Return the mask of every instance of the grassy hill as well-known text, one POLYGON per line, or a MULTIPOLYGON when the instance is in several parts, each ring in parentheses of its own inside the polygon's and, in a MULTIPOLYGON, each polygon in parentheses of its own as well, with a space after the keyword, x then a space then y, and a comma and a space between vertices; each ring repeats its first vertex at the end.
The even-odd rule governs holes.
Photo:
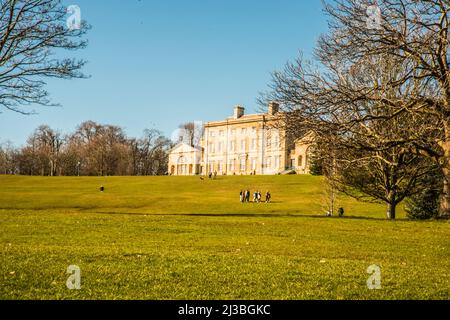
MULTIPOLYGON (((49 178, 0 176, 0 209, 60 210, 65 209, 109 213, 181 214, 222 214, 226 215, 241 214, 273 214, 277 216, 286 215, 324 215, 326 208, 325 202, 326 194, 323 190, 322 178, 310 176, 243 176, 219 177, 215 180, 202 180, 198 177, 59 177, 49 178), (259 204, 242 205, 239 201, 239 192, 243 189, 250 189, 252 194, 256 189, 264 194, 268 189, 272 195, 271 205, 259 204), (98 192, 101 185, 105 187, 105 193, 98 192)), ((385 218, 385 205, 361 203, 347 197, 340 197, 337 204, 347 209, 345 215, 385 218)))
POLYGON ((346 218, 328 218, 324 216, 324 197, 322 179, 310 176, 228 177, 202 181, 197 177, 56 177, 52 178, 0 176, 0 299, 309 299, 418 299, 423 298, 450 299, 450 245, 449 241, 450 223, 445 221, 417 222, 404 219, 394 222, 385 220, 385 205, 361 203, 343 196, 338 197, 338 205, 346 209, 346 218), (246 188, 272 192, 273 204, 239 204, 239 191, 246 188), (82 290, 68 290, 65 285, 68 275, 65 271, 70 264, 81 267, 82 290), (382 290, 369 290, 365 284, 369 276, 366 271, 371 264, 380 265, 382 272, 382 290), (105 193, 97 191, 100 185, 105 185, 105 193))

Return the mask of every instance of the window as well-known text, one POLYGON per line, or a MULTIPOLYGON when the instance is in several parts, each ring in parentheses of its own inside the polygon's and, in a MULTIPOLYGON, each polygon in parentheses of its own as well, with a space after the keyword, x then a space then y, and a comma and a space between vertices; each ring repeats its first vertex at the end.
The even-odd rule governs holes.
POLYGON ((245 135, 247 132, 246 128, 242 128, 241 131, 241 135, 245 135))
POLYGON ((222 161, 218 161, 218 167, 217 165, 218 169, 217 171, 220 172, 218 173, 222 172, 222 168, 223 170, 222 165, 222 161))
POLYGON ((266 167, 269 168, 272 166, 272 159, 271 157, 267 157, 266 160, 266 167))
POLYGON ((280 168, 280 164, 281 156, 276 156, 275 159, 275 168, 278 169, 280 168))
POLYGON ((236 133, 236 129, 232 129, 231 132, 232 135, 235 135, 236 133))
POLYGON ((252 134, 255 135, 256 135, 256 129, 257 131, 256 127, 252 127, 252 134))
POLYGON ((279 148, 279 142, 280 144, 279 139, 279 138, 280 137, 276 136, 274 138, 274 148, 279 148))
POLYGON ((253 158, 251 162, 251 168, 253 171, 256 170, 257 164, 257 159, 255 158, 253 158))
POLYGON ((243 158, 241 159, 240 160, 240 171, 245 171, 246 169, 246 160, 247 159, 243 158))
POLYGON ((224 131, 222 130, 219 131, 219 136, 223 137, 224 135, 224 131))
POLYGON ((210 131, 210 137, 215 137, 215 131, 210 131))
POLYGON ((229 167, 229 171, 231 172, 235 171, 235 164, 234 166, 235 161, 233 158, 231 161, 230 159, 229 167))
POLYGON ((272 143, 272 141, 271 137, 267 137, 267 141, 266 144, 267 148, 270 148, 272 143))
POLYGON ((210 143, 209 146, 209 152, 211 153, 215 153, 215 144, 214 143, 210 143))
POLYGON ((233 152, 235 151, 235 141, 231 141, 230 144, 230 151, 233 152))
POLYGON ((241 151, 245 151, 246 147, 246 141, 245 140, 241 140, 241 151))
POLYGON ((223 149, 223 142, 219 142, 218 145, 218 153, 221 153, 223 149))
POLYGON ((257 146, 256 141, 256 139, 254 139, 256 138, 252 139, 251 144, 251 150, 256 150, 256 144, 257 146))

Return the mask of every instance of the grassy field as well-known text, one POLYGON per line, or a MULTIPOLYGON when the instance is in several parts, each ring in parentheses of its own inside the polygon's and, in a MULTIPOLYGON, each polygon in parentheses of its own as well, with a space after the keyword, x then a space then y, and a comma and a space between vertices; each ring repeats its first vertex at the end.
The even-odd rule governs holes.
POLYGON ((53 178, 0 176, 0 299, 450 299, 450 221, 407 221, 401 211, 399 221, 385 221, 385 205, 361 203, 343 196, 338 199, 347 212, 345 218, 328 218, 324 216, 322 179, 309 176, 221 177, 216 180, 201 181, 198 177, 163 177, 53 178), (239 204, 239 191, 244 188, 270 190, 274 201, 270 204, 239 204), (382 290, 368 290, 366 283, 369 276, 366 271, 371 264, 381 266, 382 290), (70 264, 81 267, 81 290, 68 290, 66 269, 70 264), (97 190, 101 184, 107 189, 103 194, 97 190))

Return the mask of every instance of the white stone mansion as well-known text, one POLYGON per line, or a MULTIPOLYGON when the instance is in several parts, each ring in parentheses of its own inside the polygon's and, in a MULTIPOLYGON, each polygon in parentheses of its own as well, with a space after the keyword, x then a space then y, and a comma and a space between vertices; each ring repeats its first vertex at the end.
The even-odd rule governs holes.
POLYGON ((244 115, 244 108, 240 106, 235 106, 233 116, 221 121, 209 122, 205 124, 204 133, 199 146, 191 146, 181 142, 173 148, 169 155, 169 175, 206 175, 210 173, 221 175, 271 175, 289 172, 300 174, 309 173, 308 158, 309 146, 304 138, 291 141, 286 136, 284 130, 278 128, 276 124, 280 118, 279 107, 277 103, 273 102, 269 104, 267 113, 248 115, 244 115))

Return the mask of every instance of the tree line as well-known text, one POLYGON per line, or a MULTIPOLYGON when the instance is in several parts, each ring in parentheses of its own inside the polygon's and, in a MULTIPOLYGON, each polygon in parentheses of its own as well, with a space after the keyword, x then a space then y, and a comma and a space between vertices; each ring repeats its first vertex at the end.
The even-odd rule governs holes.
POLYGON ((321 163, 323 173, 336 189, 363 200, 384 202, 387 206, 387 217, 395 220, 397 205, 407 199, 416 213, 432 211, 441 217, 450 217, 450 57, 449 46, 450 2, 441 0, 386 0, 375 2, 363 0, 336 0, 324 2, 324 10, 328 17, 329 30, 318 40, 313 58, 308 60, 301 55, 294 62, 288 62, 283 70, 274 72, 267 92, 262 94, 259 100, 262 105, 274 100, 282 104, 284 112, 288 114, 286 126, 294 135, 307 131, 312 132, 316 160, 321 163))
POLYGON ((64 134, 45 125, 41 125, 30 135, 25 146, 17 148, 10 143, 3 143, 0 147, 0 174, 13 174, 51 176, 74 176, 78 175, 95 176, 116 176, 120 175, 137 176, 163 175, 167 173, 169 151, 172 146, 172 142, 156 129, 146 129, 140 138, 127 137, 122 127, 111 125, 104 125, 91 121, 87 121, 80 124, 73 133, 64 134))

